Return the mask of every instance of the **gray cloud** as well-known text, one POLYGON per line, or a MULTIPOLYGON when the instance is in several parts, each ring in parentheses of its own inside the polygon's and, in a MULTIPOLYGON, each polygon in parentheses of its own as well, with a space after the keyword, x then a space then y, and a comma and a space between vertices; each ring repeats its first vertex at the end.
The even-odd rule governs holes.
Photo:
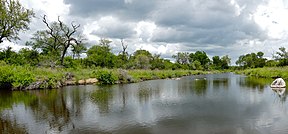
MULTIPOLYGON (((266 5, 268 0, 80 0, 64 0, 65 4, 70 5, 67 19, 76 17, 82 26, 96 22, 97 29, 89 31, 91 35, 95 35, 99 37, 117 39, 122 38, 132 40, 129 42, 129 51, 133 52, 137 48, 137 44, 152 44, 156 47, 164 44, 177 44, 177 50, 168 52, 162 55, 167 58, 176 51, 183 51, 194 52, 198 50, 204 50, 208 55, 212 56, 217 55, 221 56, 227 54, 232 57, 237 57, 239 48, 235 49, 236 44, 244 40, 256 40, 263 41, 268 39, 267 32, 262 29, 254 22, 253 15, 256 11, 259 5, 266 5), (144 26, 140 28, 140 32, 135 29, 140 21, 155 24, 155 28, 151 30, 149 26, 144 26), (104 20, 102 18, 112 17, 113 19, 104 20)), ((241 47, 244 53, 247 48, 245 43, 241 47)), ((120 50, 115 45, 115 52, 120 50)))
POLYGON ((76 0, 64 0, 64 3, 70 5, 70 14, 74 15, 83 16, 99 16, 97 17, 108 15, 114 15, 118 16, 123 19, 139 20, 147 18, 149 15, 153 10, 157 4, 159 0, 80 0, 82 1, 76 0))
MULTIPOLYGON (((242 11, 238 11, 242 7, 238 7, 232 4, 230 0, 206 1, 188 1, 183 0, 178 3, 174 2, 166 3, 166 8, 162 8, 158 10, 154 17, 156 24, 162 27, 155 33, 152 40, 154 41, 167 42, 190 42, 200 44, 207 44, 230 45, 240 40, 245 39, 252 39, 256 38, 261 39, 266 39, 265 31, 261 30, 259 26, 250 18, 249 19, 250 12, 256 10, 256 6, 251 2, 253 6, 249 6, 249 8, 243 4, 242 11)), ((248 1, 246 4, 250 5, 248 1)))
POLYGON ((98 21, 98 23, 99 29, 92 31, 92 33, 90 34, 96 35, 100 37, 109 38, 119 38, 117 39, 129 38, 136 34, 136 32, 133 28, 135 27, 135 24, 130 23, 122 22, 117 19, 114 18, 106 19, 105 18, 98 21))

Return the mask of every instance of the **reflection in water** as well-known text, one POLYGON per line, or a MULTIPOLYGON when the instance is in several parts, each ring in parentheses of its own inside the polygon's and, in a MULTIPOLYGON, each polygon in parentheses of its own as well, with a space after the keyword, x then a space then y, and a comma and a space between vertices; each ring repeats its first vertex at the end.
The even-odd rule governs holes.
POLYGON ((1 118, 0 123, 0 133, 9 134, 22 134, 27 133, 27 131, 23 125, 22 127, 17 124, 15 120, 13 120, 5 119, 1 118))
POLYGON ((288 93, 286 92, 286 88, 271 88, 276 94, 277 92, 277 94, 280 98, 281 102, 285 102, 286 100, 287 95, 288 93))
POLYGON ((158 85, 154 87, 150 86, 152 85, 141 84, 138 89, 138 95, 139 101, 140 103, 144 103, 149 101, 152 99, 153 95, 154 97, 159 96, 160 92, 159 87, 158 85))
POLYGON ((265 87, 267 87, 268 84, 272 82, 271 81, 270 79, 259 78, 247 77, 242 77, 240 80, 239 85, 240 83, 240 86, 244 87, 248 87, 250 89, 257 90, 261 92, 263 92, 265 87))
POLYGON ((48 123, 50 129, 57 130, 55 131, 61 132, 65 126, 71 123, 70 112, 68 109, 66 99, 67 96, 60 90, 45 90, 37 92, 32 92, 37 95, 39 100, 31 105, 31 110, 33 111, 34 117, 38 120, 46 120, 44 121, 48 123))
POLYGON ((286 101, 287 91, 281 89, 271 91, 268 86, 270 81, 266 82, 265 80, 249 78, 237 75, 229 74, 218 74, 216 75, 204 75, 185 77, 180 80, 157 80, 138 83, 108 86, 98 86, 94 85, 86 86, 76 86, 66 87, 60 90, 47 90, 23 92, 14 92, 0 93, 0 130, 10 133, 98 133, 185 133, 194 133, 198 134, 205 133, 284 133, 288 132, 288 119, 284 118, 288 113, 283 108, 288 106, 285 102, 286 101), (280 100, 281 107, 277 106, 275 99, 280 100), (273 91, 277 94, 276 99, 273 91), (253 91, 258 90, 262 92, 253 91))
POLYGON ((29 105, 34 101, 38 98, 37 97, 29 92, 24 92, 14 91, 16 92, 8 91, 4 91, 0 92, 0 112, 5 109, 10 108, 14 105, 12 104, 24 103, 25 105, 29 105))
POLYGON ((228 78, 215 78, 217 79, 213 79, 213 88, 216 89, 222 89, 220 88, 228 89, 229 82, 228 78))
POLYGON ((203 77, 199 76, 201 77, 186 77, 182 79, 180 80, 182 81, 178 81, 178 90, 180 91, 178 91, 181 95, 190 94, 192 93, 200 96, 204 96, 206 93, 208 86, 207 88, 208 84, 208 81, 202 76, 203 77))
POLYGON ((112 90, 112 89, 108 87, 110 86, 107 86, 103 87, 94 91, 91 95, 91 98, 93 102, 95 102, 99 109, 99 112, 102 113, 107 113, 109 112, 109 108, 110 102, 111 101, 113 97, 112 90))

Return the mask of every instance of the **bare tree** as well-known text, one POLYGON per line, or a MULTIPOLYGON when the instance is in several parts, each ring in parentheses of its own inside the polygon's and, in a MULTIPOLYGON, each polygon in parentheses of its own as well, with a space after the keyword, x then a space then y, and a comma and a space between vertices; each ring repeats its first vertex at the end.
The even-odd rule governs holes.
POLYGON ((122 38, 121 41, 122 51, 120 52, 122 55, 122 60, 125 61, 126 61, 128 56, 128 52, 126 51, 128 46, 128 44, 124 44, 124 42, 122 38))
POLYGON ((61 51, 60 64, 63 65, 65 55, 66 55, 68 48, 72 46, 75 48, 76 45, 80 45, 83 39, 83 37, 79 35, 78 37, 75 37, 75 35, 77 31, 80 26, 80 24, 74 24, 72 21, 71 26, 72 27, 69 27, 60 20, 60 17, 58 17, 58 21, 57 22, 53 22, 55 23, 54 27, 51 27, 51 24, 48 23, 46 17, 46 15, 44 15, 42 20, 46 25, 48 29, 47 31, 46 29, 47 34, 49 34, 52 38, 54 43, 59 44, 61 49, 61 51))

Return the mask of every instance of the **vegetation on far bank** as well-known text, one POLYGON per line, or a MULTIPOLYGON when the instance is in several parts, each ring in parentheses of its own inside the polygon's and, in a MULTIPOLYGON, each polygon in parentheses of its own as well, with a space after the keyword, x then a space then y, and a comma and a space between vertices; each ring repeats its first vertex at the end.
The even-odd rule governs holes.
POLYGON ((84 69, 62 68, 54 68, 56 69, 48 68, 34 67, 28 66, 24 66, 8 65, 1 61, 0 72, 0 87, 4 89, 22 90, 37 89, 44 89, 59 88, 66 85, 70 85, 87 84, 89 79, 93 78, 97 79, 97 83, 102 84, 130 83, 143 81, 146 80, 172 78, 190 75, 197 74, 203 74, 208 73, 207 71, 187 70, 130 70, 116 69, 96 68, 84 69))
POLYGON ((268 78, 281 77, 285 80, 288 80, 288 66, 284 66, 286 67, 271 67, 257 68, 241 70, 234 71, 239 74, 243 74, 249 76, 259 77, 264 78, 268 78))
MULTIPOLYGON (((162 58, 160 54, 153 54, 146 50, 138 50, 128 53, 128 45, 123 38, 119 44, 113 44, 113 46, 119 46, 118 51, 112 50, 112 41, 108 39, 100 39, 97 44, 87 47, 89 44, 81 31, 81 25, 73 21, 69 23, 62 22, 60 15, 57 20, 49 21, 49 16, 43 15, 41 18, 45 29, 40 29, 33 34, 30 40, 27 40, 25 44, 28 48, 24 48, 19 51, 13 51, 11 47, 0 49, 0 87, 8 87, 18 89, 58 88, 65 85, 89 83, 87 79, 94 82, 97 80, 91 78, 96 78, 102 84, 110 84, 136 82, 144 80, 171 78, 194 74, 201 74, 220 71, 229 70, 237 71, 247 75, 251 75, 261 77, 267 77, 280 76, 287 79, 287 72, 288 60, 288 53, 284 47, 279 48, 279 51, 274 54, 272 60, 267 60, 262 52, 242 54, 235 63, 239 66, 231 67, 231 59, 228 55, 218 56, 213 56, 211 60, 204 51, 198 50, 194 52, 179 52, 171 56, 175 62, 162 58)), ((18 0, 2 0, 0 3, 0 16, 1 20, 0 27, 0 45, 4 41, 20 40, 19 33, 21 31, 29 30, 29 24, 34 15, 33 10, 25 9, 18 0)))

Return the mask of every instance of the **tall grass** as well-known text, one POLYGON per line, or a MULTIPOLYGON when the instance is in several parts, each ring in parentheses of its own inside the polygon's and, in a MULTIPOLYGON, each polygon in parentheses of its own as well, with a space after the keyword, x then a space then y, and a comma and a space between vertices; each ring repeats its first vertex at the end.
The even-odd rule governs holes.
POLYGON ((258 77, 267 78, 280 77, 281 77, 286 80, 288 80, 288 66, 284 67, 267 67, 261 68, 249 69, 238 71, 235 72, 239 74, 243 74, 245 75, 258 77))
MULTIPOLYGON (((127 83, 138 82, 146 80, 159 79, 172 78, 184 76, 211 73, 206 71, 184 70, 128 70, 116 69, 94 68, 86 69, 58 68, 54 69, 48 68, 35 67, 25 66, 18 66, 2 64, 0 66, 0 88, 7 88, 17 90, 40 89, 44 89, 59 88, 65 85, 65 83, 68 79, 66 74, 71 74, 73 81, 84 80, 90 78, 97 78, 100 84, 107 84, 109 85, 117 83, 127 83)), ((77 82, 74 83, 77 84, 77 82)))

